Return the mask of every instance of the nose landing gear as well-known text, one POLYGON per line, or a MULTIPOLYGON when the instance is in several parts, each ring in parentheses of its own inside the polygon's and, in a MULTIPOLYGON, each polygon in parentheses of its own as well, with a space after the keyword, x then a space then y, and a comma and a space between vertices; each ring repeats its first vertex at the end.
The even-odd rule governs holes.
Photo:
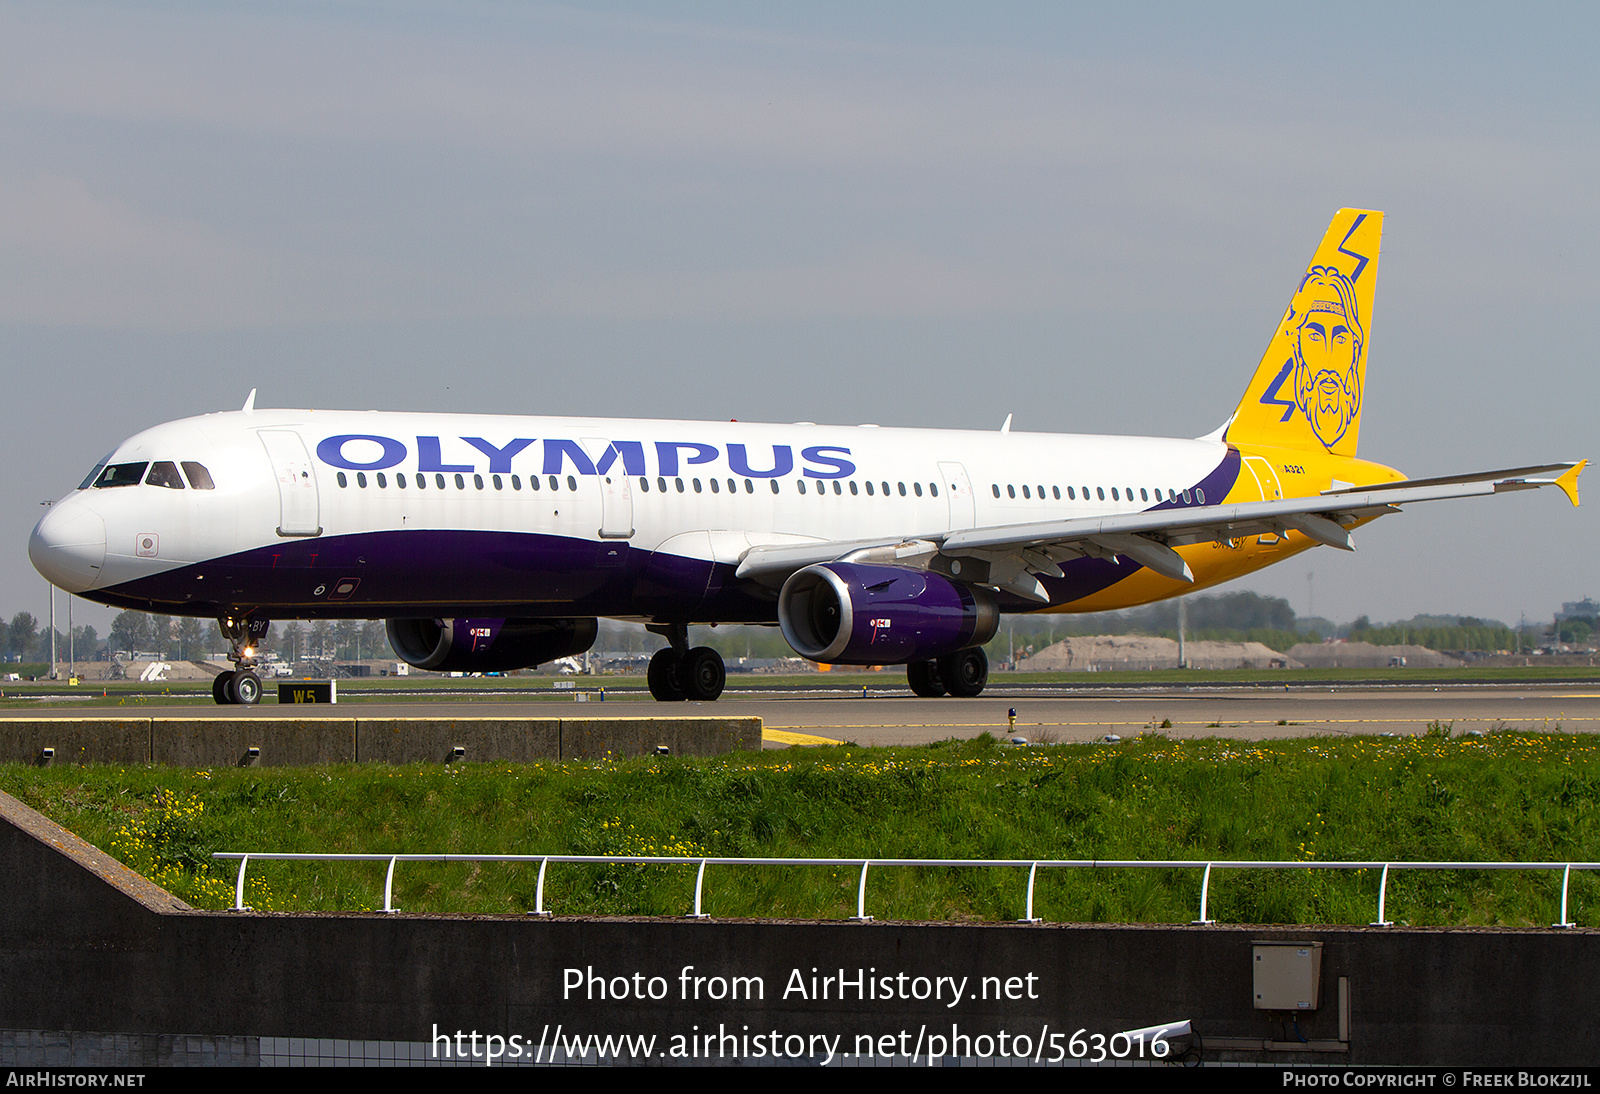
POLYGON ((235 665, 235 669, 222 672, 213 681, 213 698, 219 704, 255 705, 261 700, 262 684, 254 669, 256 664, 255 651, 260 641, 266 634, 271 621, 265 619, 224 617, 217 621, 221 632, 231 645, 230 659, 235 665))

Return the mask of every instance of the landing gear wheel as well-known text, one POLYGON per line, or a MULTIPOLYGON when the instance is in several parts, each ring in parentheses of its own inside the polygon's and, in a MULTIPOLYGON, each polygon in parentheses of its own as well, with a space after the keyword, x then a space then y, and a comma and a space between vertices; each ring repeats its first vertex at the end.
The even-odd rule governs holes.
POLYGON ((986 655, 981 647, 973 647, 939 659, 939 673, 950 694, 956 697, 978 697, 987 684, 988 664, 986 655))
POLYGON ((722 657, 715 649, 708 647, 699 647, 691 650, 684 656, 678 667, 678 678, 688 699, 699 701, 714 701, 719 697, 725 687, 725 667, 722 657))
POLYGON ((938 661, 925 661, 911 662, 907 664, 907 677, 910 688, 917 696, 932 698, 943 696, 946 691, 938 661))
POLYGON ((233 679, 228 686, 228 692, 233 702, 243 705, 253 706, 260 702, 262 691, 262 684, 253 671, 240 671, 234 674, 233 679))
POLYGON ((682 681, 682 656, 670 647, 659 651, 652 657, 647 670, 647 682, 653 698, 661 702, 681 701, 687 698, 682 681))
POLYGON ((212 688, 214 700, 217 704, 227 705, 237 701, 231 697, 230 688, 236 673, 232 670, 221 671, 214 679, 212 688))

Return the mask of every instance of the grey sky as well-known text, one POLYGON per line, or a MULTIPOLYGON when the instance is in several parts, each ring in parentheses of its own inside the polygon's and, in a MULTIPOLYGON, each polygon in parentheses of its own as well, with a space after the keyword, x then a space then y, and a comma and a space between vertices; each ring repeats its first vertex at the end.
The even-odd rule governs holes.
MULTIPOLYGON (((0 4, 0 350, 8 385, 0 560, 0 613, 45 612, 45 588, 24 554, 40 499, 64 494, 116 440, 159 421, 238 406, 252 386, 261 405, 793 420, 994 428, 1013 411, 1018 429, 1198 436, 1231 412, 1328 218, 1342 205, 1386 210, 1361 453, 1417 476, 1597 455, 1594 354, 1600 178, 1600 17, 1590 5, 1472 6, 749 4, 112 4, 0 4)), ((1306 605, 1306 571, 1315 570, 1318 614, 1391 620, 1427 610, 1546 618, 1561 602, 1597 592, 1598 511, 1543 494, 1418 507, 1360 532, 1355 557, 1324 549, 1239 584, 1306 605)))

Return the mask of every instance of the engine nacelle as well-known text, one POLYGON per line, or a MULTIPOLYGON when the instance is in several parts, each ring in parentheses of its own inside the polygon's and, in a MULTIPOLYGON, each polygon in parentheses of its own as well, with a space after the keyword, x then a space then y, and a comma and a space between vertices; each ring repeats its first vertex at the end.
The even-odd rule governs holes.
POLYGON ((386 627, 390 644, 400 658, 418 669, 443 672, 491 672, 526 668, 589 650, 597 637, 598 623, 595 618, 557 619, 448 619, 409 618, 387 620, 386 627))
POLYGON ((999 612, 995 596, 985 589, 963 585, 936 573, 903 567, 832 563, 809 566, 792 575, 781 590, 778 607, 781 629, 790 646, 803 657, 823 663, 890 664, 929 660, 988 642, 998 630, 999 612))

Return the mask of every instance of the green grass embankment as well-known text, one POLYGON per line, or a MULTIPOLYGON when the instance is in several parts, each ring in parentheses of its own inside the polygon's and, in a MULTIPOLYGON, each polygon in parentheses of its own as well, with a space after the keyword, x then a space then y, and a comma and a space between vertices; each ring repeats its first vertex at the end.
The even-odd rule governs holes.
MULTIPOLYGON (((1600 740, 1587 736, 1504 733, 1483 737, 1332 738, 1270 742, 1173 741, 1154 735, 1118 744, 1004 748, 990 738, 898 749, 797 749, 708 760, 655 758, 605 763, 213 770, 0 767, 0 786, 198 906, 220 908, 231 903, 233 865, 212 863, 212 851, 443 852, 922 858, 1585 860, 1600 859, 1600 740)), ((1409 872, 1390 875, 1388 917, 1404 923, 1548 925, 1558 913, 1560 873, 1409 872)), ((1223 922, 1369 923, 1376 915, 1377 872, 1214 871, 1209 912, 1223 922)), ((1053 921, 1189 922, 1198 913, 1199 870, 1041 870, 1035 913, 1053 921)), ((869 873, 868 912, 881 919, 1012 920, 1022 915, 1026 869, 883 868, 869 873)), ((706 873, 706 910, 717 916, 848 917, 855 909, 856 869, 713 867, 706 873)), ((559 913, 682 915, 692 904, 693 867, 552 865, 544 902, 559 913)), ((413 912, 521 912, 533 908, 537 866, 401 864, 396 876, 396 906, 413 912)), ((249 903, 263 910, 351 910, 381 907, 384 865, 251 863, 249 903)), ((1600 877, 1574 872, 1570 913, 1581 924, 1600 927, 1600 877)))

